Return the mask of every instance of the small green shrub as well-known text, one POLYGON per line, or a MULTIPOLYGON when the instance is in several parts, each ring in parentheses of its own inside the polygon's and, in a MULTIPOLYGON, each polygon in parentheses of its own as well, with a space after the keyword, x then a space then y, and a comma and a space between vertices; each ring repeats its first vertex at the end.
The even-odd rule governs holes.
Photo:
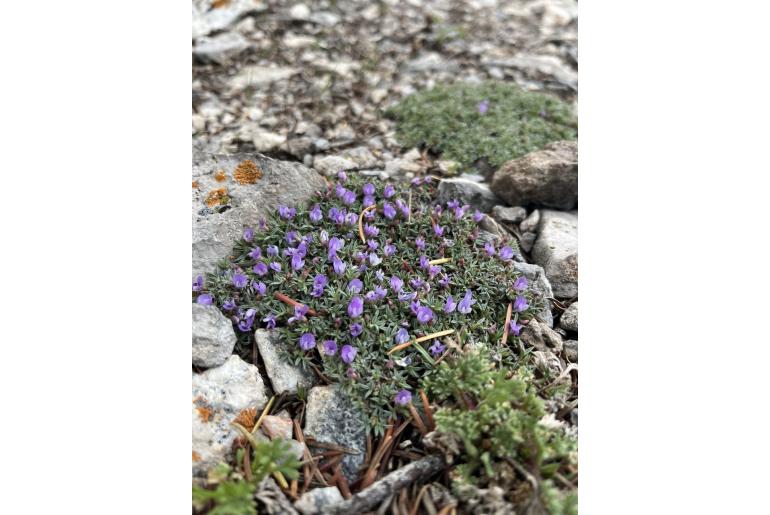
POLYGON ((386 114, 397 119, 397 139, 404 145, 410 147, 425 145, 430 149, 441 154, 443 159, 457 161, 461 166, 461 171, 469 169, 476 162, 483 159, 496 168, 507 161, 543 147, 552 141, 577 139, 577 125, 571 106, 554 97, 539 93, 526 92, 514 84, 488 82, 480 84, 458 84, 441 86, 406 97, 386 114), (479 106, 486 101, 486 112, 479 106))
POLYGON ((233 321, 246 357, 251 353, 253 333, 260 326, 277 331, 284 345, 285 359, 303 368, 314 368, 345 388, 366 414, 376 434, 381 434, 400 408, 394 397, 402 390, 414 391, 444 349, 444 343, 431 339, 390 354, 395 345, 441 331, 454 330, 451 337, 456 344, 477 343, 498 347, 502 336, 507 305, 520 299, 516 320, 526 320, 539 309, 542 300, 530 290, 511 264, 515 249, 482 241, 477 224, 481 216, 456 202, 434 207, 435 183, 418 180, 403 190, 390 185, 365 183, 360 176, 345 178, 318 195, 308 206, 296 209, 283 206, 257 229, 248 228, 244 238, 235 245, 231 261, 221 263, 217 272, 193 284, 193 300, 216 305, 233 321), (359 239, 359 215, 366 240, 359 239), (443 258, 449 261, 432 265, 429 261, 443 258), (361 214, 370 205, 375 210, 361 214))

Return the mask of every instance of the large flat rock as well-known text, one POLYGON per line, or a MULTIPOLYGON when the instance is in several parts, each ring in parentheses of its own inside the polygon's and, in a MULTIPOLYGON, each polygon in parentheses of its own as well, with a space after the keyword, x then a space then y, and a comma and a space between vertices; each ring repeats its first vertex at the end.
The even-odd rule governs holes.
POLYGON ((558 298, 570 298, 578 295, 578 215, 573 213, 547 210, 542 210, 538 236, 532 251, 532 258, 538 265, 542 266, 553 290, 554 296, 558 298))

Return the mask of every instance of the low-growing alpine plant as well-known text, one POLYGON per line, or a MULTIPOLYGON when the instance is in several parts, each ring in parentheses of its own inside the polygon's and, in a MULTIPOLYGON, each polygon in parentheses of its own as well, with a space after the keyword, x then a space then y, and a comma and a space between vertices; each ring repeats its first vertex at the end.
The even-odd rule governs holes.
POLYGON ((481 213, 455 200, 443 205, 434 205, 436 185, 431 177, 415 179, 406 187, 370 182, 359 176, 348 177, 341 171, 338 180, 304 206, 280 206, 273 215, 244 230, 242 239, 236 243, 231 260, 220 263, 217 272, 193 282, 193 302, 215 305, 233 321, 243 356, 249 358, 254 330, 262 328, 278 332, 287 360, 304 368, 312 368, 333 382, 340 382, 367 415, 376 434, 382 434, 386 425, 421 385, 421 379, 449 353, 468 342, 493 349, 501 344, 504 333, 514 340, 542 302, 513 267, 516 248, 483 240, 477 224, 483 219, 481 213), (510 303, 514 309, 506 332, 506 312, 510 303))

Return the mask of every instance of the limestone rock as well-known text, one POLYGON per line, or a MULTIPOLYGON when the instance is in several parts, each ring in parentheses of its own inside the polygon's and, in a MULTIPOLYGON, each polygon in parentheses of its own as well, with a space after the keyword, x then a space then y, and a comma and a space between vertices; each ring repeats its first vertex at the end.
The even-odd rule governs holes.
POLYGON ((539 228, 539 234, 532 251, 532 257, 534 262, 542 266, 552 286, 554 294, 557 298, 570 298, 576 296, 578 292, 578 239, 577 234, 578 218, 576 214, 546 210, 542 210, 539 228))
POLYGON ((296 394, 298 386, 308 388, 314 384, 314 374, 297 367, 286 361, 279 351, 281 344, 276 334, 264 329, 259 329, 254 333, 259 352, 274 391, 278 395, 287 392, 296 394))
POLYGON ((208 368, 220 366, 231 355, 237 339, 231 321, 220 312, 215 306, 203 305, 193 303, 192 308, 192 364, 199 367, 208 368))

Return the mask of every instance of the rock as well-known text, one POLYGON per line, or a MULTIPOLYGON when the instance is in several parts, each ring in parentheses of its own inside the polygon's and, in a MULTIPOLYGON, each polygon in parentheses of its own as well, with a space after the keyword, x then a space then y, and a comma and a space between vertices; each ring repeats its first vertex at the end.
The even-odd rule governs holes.
POLYGON ((316 191, 325 191, 325 184, 321 176, 314 171, 298 163, 278 161, 259 154, 234 154, 230 155, 195 153, 193 160, 192 178, 199 183, 199 189, 193 189, 192 218, 193 222, 192 247, 192 260, 193 278, 199 274, 214 271, 216 263, 229 255, 236 240, 241 238, 245 226, 256 227, 260 218, 265 217, 280 204, 295 206, 305 203, 316 191), (210 190, 226 187, 230 208, 222 212, 214 211, 204 215, 198 214, 205 207, 204 200, 210 190), (236 166, 250 159, 263 174, 254 184, 241 184, 231 179, 236 166), (214 180, 214 174, 222 169, 230 179, 222 183, 214 180))
POLYGON ((494 240, 504 241, 509 238, 507 231, 502 227, 490 216, 485 214, 482 219, 479 223, 479 227, 482 231, 492 235, 494 240))
POLYGON ((562 313, 559 324, 564 330, 578 332, 578 302, 574 302, 562 313))
POLYGON ((260 427, 265 434, 272 439, 273 438, 280 437, 288 440, 292 438, 293 426, 291 419, 270 415, 266 415, 260 427))
POLYGON ((459 163, 455 161, 449 160, 437 160, 436 164, 441 172, 446 175, 455 175, 459 168, 459 163))
POLYGON ((272 476, 267 476, 260 484, 255 495, 256 499, 261 502, 260 513, 264 512, 270 515, 298 515, 290 500, 283 492, 275 481, 272 476))
POLYGON ((458 64, 445 60, 439 53, 433 52, 426 52, 406 64, 406 70, 410 72, 442 71, 447 72, 453 71, 458 69, 458 64))
POLYGON ((308 136, 300 136, 289 139, 286 143, 281 146, 282 150, 284 150, 295 157, 304 159, 305 156, 311 153, 314 149, 313 138, 308 136))
POLYGON ((536 351, 532 353, 535 366, 541 370, 550 374, 553 379, 558 376, 564 371, 560 359, 553 352, 547 351, 536 351))
POLYGON ((208 368, 220 366, 231 355, 237 339, 231 321, 220 312, 217 307, 198 304, 192 304, 192 364, 199 367, 208 368))
POLYGON ((529 76, 536 78, 543 78, 561 83, 576 91, 577 89, 577 73, 556 57, 551 55, 521 55, 499 60, 482 58, 482 63, 489 67, 505 67, 520 70, 529 76))
POLYGON ((521 341, 526 345, 542 351, 551 350, 557 353, 561 353, 563 346, 562 337, 544 323, 540 323, 536 320, 531 320, 524 328, 521 333, 521 341))
POLYGON ((518 206, 512 207, 507 207, 499 205, 492 208, 492 215, 497 221, 512 224, 516 224, 524 220, 527 216, 526 211, 524 208, 518 206))
POLYGON ((577 141, 562 141, 549 144, 542 149, 505 163, 495 174, 492 180, 491 188, 494 193, 511 205, 537 205, 565 210, 575 209, 578 201, 578 152, 577 141))
POLYGON ((539 224, 540 218, 540 211, 536 209, 531 212, 529 216, 520 223, 519 226, 520 231, 525 232, 535 232, 539 224))
POLYGON ((572 363, 578 363, 578 340, 564 340, 564 351, 563 355, 566 360, 572 363))
POLYGON ((330 147, 330 143, 327 139, 323 138, 318 138, 313 141, 313 147, 314 147, 316 151, 324 151, 329 149, 330 147))
POLYGON ((208 470, 229 458, 232 442, 237 434, 230 424, 243 409, 250 408, 263 409, 267 401, 267 396, 263 382, 257 367, 246 363, 238 355, 231 355, 223 365, 208 370, 200 374, 192 373, 192 446, 193 456, 192 471, 194 476, 205 477, 208 470))
POLYGON ((269 152, 277 148, 286 142, 286 136, 259 129, 252 130, 252 141, 255 147, 258 152, 269 152))
POLYGON ((578 218, 576 214, 547 210, 543 210, 539 227, 539 234, 532 251, 532 257, 534 262, 542 266, 552 286, 555 297, 560 298, 570 298, 576 296, 578 292, 578 243, 577 232, 578 218))
POLYGON ((362 168, 367 168, 374 167, 377 163, 377 159, 367 147, 363 146, 359 146, 345 151, 343 154, 343 158, 351 160, 356 163, 357 167, 362 168))
POLYGON ((346 454, 342 461, 342 472, 351 483, 357 479, 359 467, 364 463, 366 444, 367 423, 363 413, 353 405, 351 400, 340 390, 338 385, 312 387, 309 391, 306 410, 304 434, 320 442, 330 443, 358 451, 358 454, 346 454))
POLYGON ((345 500, 336 486, 315 488, 306 492, 293 504, 295 508, 304 515, 314 515, 324 513, 332 506, 345 500))
MULTIPOLYGON (((515 262, 513 263, 514 269, 525 276, 529 280, 531 289, 545 299, 553 297, 553 291, 543 268, 537 265, 515 262)), ((548 327, 553 327, 553 318, 551 310, 551 302, 548 300, 543 300, 544 306, 537 314, 548 327)))
POLYGON ((441 180, 438 186, 438 202, 445 203, 450 200, 457 199, 485 212, 491 210, 494 205, 500 203, 498 198, 492 192, 487 184, 477 182, 462 178, 451 178, 441 180))
POLYGON ((314 374, 309 371, 305 371, 287 361, 280 353, 280 343, 277 334, 263 329, 259 329, 254 333, 259 352, 274 391, 278 395, 285 393, 296 393, 298 386, 309 389, 314 383, 314 374))
POLYGON ((300 69, 289 67, 274 67, 255 65, 249 65, 243 67, 235 76, 229 79, 228 84, 231 89, 231 93, 237 93, 242 91, 248 87, 258 87, 265 86, 277 81, 282 81, 287 79, 300 72, 300 69))
POLYGON ((297 4, 292 7, 289 11, 289 16, 294 20, 303 21, 308 19, 311 15, 311 11, 309 7, 304 4, 297 4))
POLYGON ((532 249, 537 236, 535 233, 530 232, 526 232, 521 235, 519 242, 520 247, 525 251, 529 253, 532 249))
POLYGON ((202 37, 197 39, 193 51, 193 56, 203 61, 212 61, 220 64, 224 64, 231 58, 250 46, 248 42, 239 32, 225 32, 211 37, 202 37))
POLYGON ((356 163, 353 161, 340 156, 325 156, 320 158, 315 158, 314 165, 315 169, 322 174, 328 176, 332 176, 336 175, 338 171, 343 170, 353 169, 358 167, 356 163))
POLYGON ((222 5, 214 6, 214 0, 193 0, 192 5, 192 38, 195 39, 215 31, 220 31, 225 29, 248 15, 265 11, 268 7, 266 3, 255 0, 230 0, 222 5))

